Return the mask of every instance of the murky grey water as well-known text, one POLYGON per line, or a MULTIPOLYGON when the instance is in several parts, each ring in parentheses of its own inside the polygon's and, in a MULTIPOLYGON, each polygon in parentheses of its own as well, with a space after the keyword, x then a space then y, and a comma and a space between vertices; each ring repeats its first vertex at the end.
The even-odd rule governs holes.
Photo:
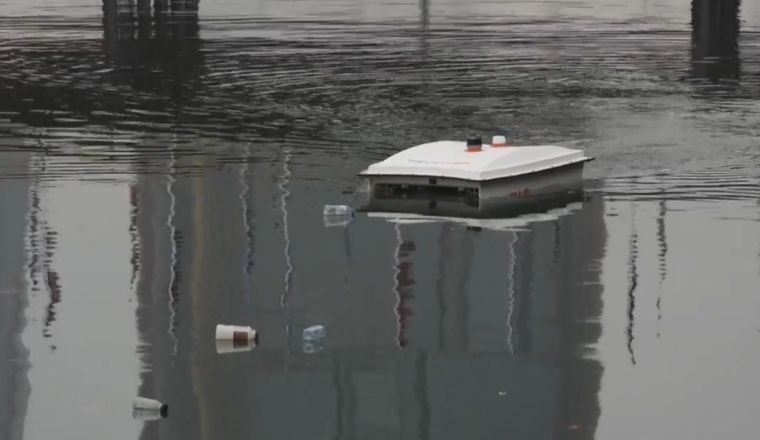
POLYGON ((753 2, 681 0, 503 1, 201 1, 198 16, 189 2, 170 2, 175 11, 137 20, 144 3, 62 0, 0 1, 0 439, 72 438, 157 439, 279 438, 667 438, 671 439, 756 438, 760 432, 760 294, 760 140, 760 6, 753 2), (544 212, 504 219, 410 219, 361 213, 347 226, 325 226, 321 213, 324 203, 360 203, 364 186, 354 175, 370 163, 419 142, 507 131, 521 143, 558 142, 582 147, 594 156, 584 200, 544 212), (261 331, 260 346, 244 352, 217 354, 213 327, 218 323, 248 323, 261 331), (151 422, 133 418, 130 405, 135 395, 155 396, 169 404, 169 417, 151 422), (304 345, 301 330, 319 323, 328 329, 324 347, 304 345))

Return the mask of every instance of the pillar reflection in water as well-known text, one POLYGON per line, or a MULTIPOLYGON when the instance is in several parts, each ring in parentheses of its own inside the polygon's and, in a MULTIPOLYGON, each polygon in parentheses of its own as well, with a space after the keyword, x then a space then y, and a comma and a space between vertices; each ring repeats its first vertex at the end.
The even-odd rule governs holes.
MULTIPOLYGON (((27 283, 23 275, 28 258, 25 248, 30 223, 29 200, 31 193, 30 183, 25 180, 9 180, 0 185, 0 208, 4 213, 0 218, 0 360, 0 435, 1 439, 20 440, 23 436, 25 420, 30 392, 30 386, 27 374, 29 366, 28 351, 21 340, 21 334, 26 324, 24 314, 28 304, 27 283)), ((6 154, 4 160, 20 170, 27 170, 29 166, 26 155, 15 156, 6 154)))
POLYGON ((738 39, 740 31, 739 13, 741 0, 692 0, 691 12, 692 22, 692 76, 701 77, 715 81, 723 79, 739 79, 741 67, 738 39))
POLYGON ((441 351, 462 353, 467 351, 469 343, 468 338, 468 321, 471 317, 468 309, 467 286, 472 269, 474 248, 472 233, 458 234, 453 229, 445 228, 441 230, 439 240, 438 273, 439 279, 436 285, 436 296, 438 300, 439 313, 438 320, 438 347, 441 351))
POLYGON ((137 89, 160 92, 167 91, 175 98, 182 98, 194 89, 204 62, 201 50, 200 29, 198 11, 199 0, 154 0, 151 6, 151 0, 103 0, 104 51, 110 61, 123 68, 118 70, 117 78, 128 81, 137 89))

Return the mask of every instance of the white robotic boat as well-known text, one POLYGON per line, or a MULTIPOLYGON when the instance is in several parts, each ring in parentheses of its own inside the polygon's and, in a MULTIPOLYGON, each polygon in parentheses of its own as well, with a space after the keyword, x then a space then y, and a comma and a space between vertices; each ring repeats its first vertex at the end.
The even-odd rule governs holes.
POLYGON ((480 137, 471 137, 466 141, 438 141, 411 147, 370 166, 358 174, 368 179, 374 197, 416 191, 461 194, 476 202, 476 206, 489 199, 518 202, 582 188, 583 165, 595 158, 584 155, 584 151, 553 145, 519 146, 508 145, 504 136, 494 136, 491 144, 482 144, 480 137))

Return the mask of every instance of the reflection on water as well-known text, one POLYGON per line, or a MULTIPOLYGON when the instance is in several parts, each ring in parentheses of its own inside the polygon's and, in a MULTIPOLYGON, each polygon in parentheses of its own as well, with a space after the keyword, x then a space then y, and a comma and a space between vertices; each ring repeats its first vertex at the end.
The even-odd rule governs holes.
MULTIPOLYGON (((27 208, 30 182, 19 180, 0 185, 0 201, 4 213, 0 218, 0 416, 0 437, 12 440, 22 440, 30 390, 30 385, 27 378, 28 364, 28 350, 22 343, 20 336, 26 325, 24 311, 28 303, 26 292, 27 280, 21 275, 25 270, 27 259, 24 251, 29 212, 27 208)), ((6 155, 3 159, 21 170, 28 166, 27 158, 22 155, 6 155)))
POLYGON ((739 79, 741 71, 738 40, 740 32, 739 12, 741 0, 721 0, 717 1, 703 0, 692 0, 692 72, 694 76, 707 78, 714 81, 722 79, 739 79))
POLYGON ((628 342, 627 347, 630 354, 631 363, 636 365, 635 355, 633 347, 634 337, 634 327, 636 296, 638 284, 638 271, 637 267, 638 253, 638 234, 636 230, 635 217, 635 210, 632 214, 632 229, 629 241, 629 262, 628 260, 629 274, 628 303, 628 324, 627 328, 628 342))
POLYGON ((453 221, 468 223, 473 226, 486 225, 493 227, 500 225, 505 229, 525 221, 529 218, 534 219, 549 211, 569 209, 586 198, 584 191, 570 191, 529 198, 522 197, 517 204, 514 197, 496 197, 481 199, 460 193, 441 192, 422 189, 416 189, 409 191, 390 191, 376 190, 367 196, 359 210, 368 212, 372 216, 388 216, 393 217, 393 213, 418 214, 403 216, 418 221, 425 221, 425 217, 451 217, 453 221))
MULTIPOLYGON (((44 190, 39 179, 35 179, 31 184, 29 191, 30 200, 29 207, 28 229, 25 235, 27 237, 28 257, 27 266, 31 288, 31 292, 44 292, 49 298, 44 314, 44 324, 41 332, 45 338, 50 338, 50 328, 56 319, 56 305, 62 300, 62 289, 60 277, 54 267, 53 260, 57 243, 56 239, 57 233, 46 221, 40 193, 44 190)), ((37 157, 35 161, 42 162, 41 167, 44 171, 45 165, 45 157, 37 157)))
MULTIPOLYGON (((132 85, 136 90, 161 94, 170 94, 174 105, 183 105, 184 100, 198 87, 198 81, 204 65, 199 32, 198 0, 177 1, 161 0, 155 1, 152 9, 150 0, 103 0, 104 49, 108 59, 118 67, 113 73, 112 80, 132 85)), ((163 105, 155 101, 153 111, 160 112, 167 110, 163 105)))
POLYGON ((657 216, 657 241, 659 265, 659 273, 658 294, 656 304, 658 314, 657 318, 658 322, 662 319, 662 313, 663 285, 667 277, 668 267, 668 249, 666 231, 666 222, 667 204, 666 200, 661 200, 659 203, 659 208, 657 216))
POLYGON ((15 1, 0 5, 0 205, 0 342, 0 437, 13 439, 64 436, 163 439, 256 437, 535 438, 713 438, 728 432, 740 437, 757 432, 757 368, 758 196, 757 155, 758 21, 756 6, 735 0, 691 1, 430 2, 296 2, 104 0, 101 5, 60 8, 15 1), (324 225, 321 213, 325 203, 362 204, 358 170, 403 148, 430 140, 512 131, 520 143, 561 142, 597 155, 586 192, 519 212, 440 198, 373 199, 350 223, 324 225), (253 325, 261 334, 260 346, 241 349, 215 345, 213 327, 220 322, 253 325), (159 398, 172 408, 167 419, 145 422, 131 418, 129 404, 135 395, 159 398), (319 350, 304 349, 303 328, 324 324, 328 335, 319 350), (693 422, 710 412, 709 426, 693 422))
MULTIPOLYGON (((595 197, 574 210, 551 220, 524 223, 524 229, 512 231, 482 229, 477 232, 453 223, 399 223, 360 217, 350 228, 369 228, 367 232, 350 230, 353 260, 365 262, 348 273, 349 304, 343 304, 342 273, 329 274, 345 248, 334 245, 335 233, 310 237, 311 247, 292 247, 291 264, 301 269, 292 272, 286 260, 263 258, 270 267, 253 266, 252 278, 280 285, 280 290, 245 284, 238 264, 228 264, 215 257, 246 261, 246 222, 240 217, 239 174, 219 176, 211 188, 180 176, 175 183, 176 213, 188 212, 183 230, 189 238, 188 258, 183 263, 194 280, 180 283, 178 350, 173 356, 171 336, 165 331, 171 312, 161 305, 161 284, 168 285, 171 272, 170 246, 143 246, 169 237, 169 227, 155 220, 171 209, 169 197, 147 188, 159 180, 147 176, 137 222, 140 241, 138 328, 143 342, 140 394, 171 396, 172 416, 158 424, 146 424, 141 438, 224 436, 242 432, 263 437, 284 437, 316 432, 339 437, 388 435, 407 438, 457 437, 469 433, 488 436, 540 434, 550 437, 568 432, 568 426, 582 426, 583 436, 592 437, 599 410, 594 398, 602 369, 597 362, 579 357, 596 339, 601 290, 594 267, 604 256, 603 202, 595 197), (218 357, 209 339, 217 320, 255 322, 262 335, 261 346, 239 356, 218 357), (328 326, 327 348, 313 355, 289 348, 290 339, 315 322, 328 326), (293 289, 283 308, 277 303, 289 280, 281 278, 290 272, 293 289), (390 247, 373 245, 376 236, 387 237, 390 247), (377 334, 374 341, 359 336, 368 330, 377 334), (244 286, 254 289, 249 299, 241 290, 244 286), (581 276, 590 286, 574 281, 581 276), (199 193, 211 189, 215 195, 199 193)), ((278 205, 293 215, 289 225, 292 240, 313 229, 317 215, 308 220, 298 214, 304 207, 279 198, 278 205)), ((256 255, 281 255, 287 244, 283 239, 267 240, 265 233, 252 252, 256 255)), ((283 228, 280 212, 275 210, 255 223, 256 229, 283 228)))
POLYGON ((409 307, 409 303, 412 295, 411 288, 414 283, 413 276, 413 263, 406 258, 416 249, 415 241, 405 241, 402 236, 400 228, 396 226, 395 231, 397 238, 397 246, 395 254, 396 263, 395 266, 396 272, 394 289, 397 299, 396 312, 397 316, 398 328, 396 339, 398 346, 403 348, 407 345, 406 330, 411 311, 409 307))

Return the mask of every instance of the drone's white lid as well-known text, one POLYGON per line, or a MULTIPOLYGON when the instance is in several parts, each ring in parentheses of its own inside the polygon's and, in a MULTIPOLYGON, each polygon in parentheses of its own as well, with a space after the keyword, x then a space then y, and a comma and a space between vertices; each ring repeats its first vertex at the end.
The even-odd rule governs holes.
POLYGON ((395 154, 380 162, 371 165, 359 174, 367 176, 420 176, 443 177, 477 181, 482 181, 509 177, 536 172, 589 160, 582 151, 553 145, 493 147, 485 144, 479 151, 468 151, 466 142, 456 141, 437 141, 412 147, 395 154))

